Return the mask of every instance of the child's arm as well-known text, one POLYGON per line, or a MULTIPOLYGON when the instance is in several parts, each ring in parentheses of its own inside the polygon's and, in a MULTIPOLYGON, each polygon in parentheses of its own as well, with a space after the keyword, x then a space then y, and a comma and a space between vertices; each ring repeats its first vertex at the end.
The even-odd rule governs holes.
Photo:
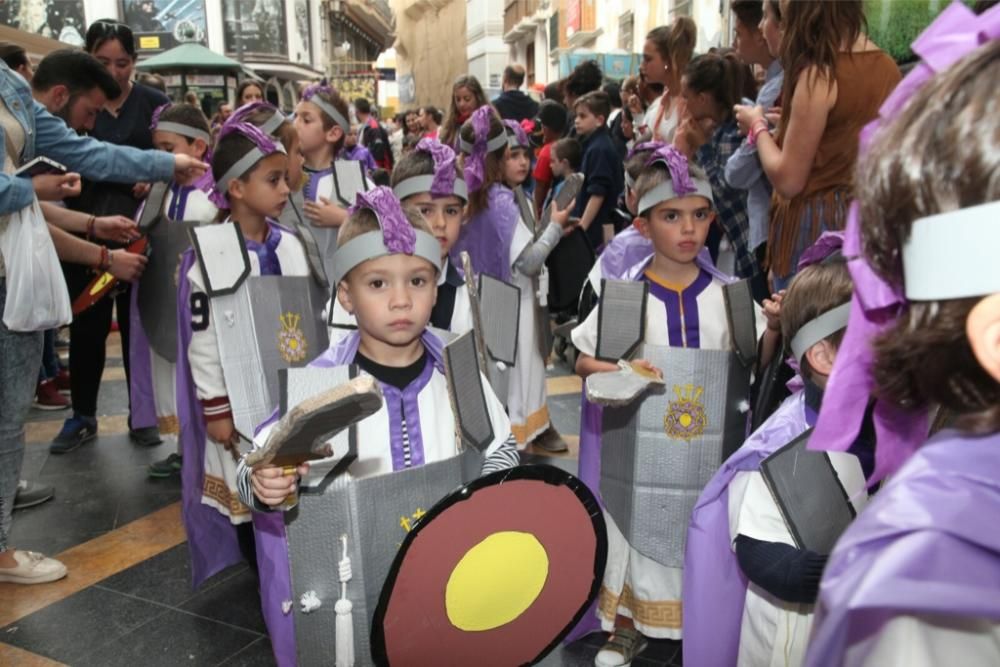
POLYGON ((124 216, 119 215, 98 217, 66 208, 43 200, 40 204, 45 221, 68 232, 91 235, 100 239, 122 243, 127 243, 138 237, 137 226, 135 222, 124 216))
POLYGON ((781 600, 793 603, 814 604, 817 598, 819 585, 828 556, 779 542, 767 542, 751 538, 743 534, 738 534, 734 546, 740 568, 750 581, 781 600))
POLYGON ((763 315, 766 321, 766 327, 759 341, 758 368, 766 368, 780 351, 782 341, 781 336, 781 326, 780 322, 781 302, 785 293, 783 289, 780 293, 772 294, 771 299, 765 299, 763 306, 763 315))
POLYGON ((604 202, 605 196, 601 195, 591 194, 588 200, 583 214, 580 219, 579 226, 586 231, 596 218, 604 202))
POLYGON ((581 352, 578 356, 575 366, 575 370, 576 374, 585 379, 592 374, 600 372, 613 372, 618 370, 618 365, 610 362, 601 361, 587 354, 581 352))
POLYGON ((495 435, 494 441, 487 450, 485 458, 481 471, 481 476, 500 470, 505 470, 519 465, 520 459, 515 437, 512 432, 509 418, 502 404, 496 396, 491 387, 487 378, 481 372, 480 377, 483 388, 488 410, 495 435))
POLYGON ((584 379, 593 373, 618 371, 618 366, 614 363, 602 361, 595 358, 597 341, 597 331, 599 315, 599 308, 593 308, 586 319, 571 332, 572 342, 579 352, 575 366, 575 372, 584 379))
POLYGON ((554 200, 552 204, 553 209, 551 217, 552 221, 544 231, 537 241, 526 246, 512 267, 524 276, 536 276, 540 274, 545 261, 564 234, 565 230, 572 228, 573 224, 570 219, 570 214, 575 204, 571 202, 565 209, 558 209, 554 200))

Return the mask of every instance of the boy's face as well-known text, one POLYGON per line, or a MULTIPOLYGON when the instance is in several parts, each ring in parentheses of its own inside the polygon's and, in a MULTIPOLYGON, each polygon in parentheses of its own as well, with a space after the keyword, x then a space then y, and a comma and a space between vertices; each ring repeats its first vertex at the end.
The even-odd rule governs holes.
POLYGON ((507 150, 504 165, 504 181, 512 188, 522 184, 526 181, 530 171, 530 160, 526 149, 522 148, 516 148, 507 150))
POLYGON ((676 263, 685 264, 693 262, 704 245, 711 223, 716 218, 708 200, 698 194, 665 201, 657 205, 645 215, 636 219, 636 224, 641 234, 652 241, 656 253, 676 263))
POLYGON ((586 106, 578 105, 575 110, 576 114, 574 121, 577 133, 582 136, 587 136, 604 124, 605 120, 602 116, 595 116, 586 106))
POLYGON ((567 160, 553 157, 550 167, 554 176, 561 178, 569 175, 572 171, 567 160))
POLYGON ((321 109, 311 102, 303 101, 296 106, 295 113, 294 126, 299 136, 299 150, 307 155, 325 147, 329 143, 335 143, 340 137, 343 131, 335 123, 329 130, 325 130, 323 124, 323 114, 321 109))
POLYGON ((437 294, 437 272, 429 262, 422 258, 403 254, 392 254, 366 261, 353 269, 338 286, 338 298, 342 306, 356 317, 363 344, 370 350, 404 347, 413 343, 423 332, 428 324, 437 294))
POLYGON ((203 158, 207 149, 207 145, 203 139, 191 139, 176 133, 156 129, 153 133, 153 144, 157 149, 179 155, 181 154, 190 156, 200 160, 203 158))
POLYGON ((250 210, 260 215, 274 219, 278 219, 287 202, 290 191, 287 181, 287 156, 282 153, 274 153, 264 158, 242 179, 233 179, 229 185, 230 201, 240 201, 250 210))
POLYGON ((435 198, 428 192, 413 195, 405 199, 404 203, 416 207, 427 222, 440 245, 442 260, 446 257, 457 240, 461 230, 464 211, 464 205, 461 199, 455 196, 435 198))
POLYGON ((352 127, 350 131, 345 135, 345 142, 344 144, 346 148, 353 148, 357 146, 358 140, 358 131, 356 127, 352 127))

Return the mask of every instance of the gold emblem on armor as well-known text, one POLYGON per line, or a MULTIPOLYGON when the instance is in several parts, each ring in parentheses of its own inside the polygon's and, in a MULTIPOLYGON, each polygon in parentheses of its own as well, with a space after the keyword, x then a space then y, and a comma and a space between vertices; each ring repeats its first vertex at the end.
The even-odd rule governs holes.
POLYGON ((277 337, 279 353, 286 362, 292 364, 301 362, 306 359, 308 345, 305 335, 300 327, 301 316, 290 311, 279 316, 281 327, 277 337))
POLYGON ((668 409, 664 417, 664 428, 667 435, 674 439, 689 441, 703 434, 707 425, 707 416, 701 403, 703 388, 690 384, 686 385, 675 385, 673 390, 678 400, 669 402, 668 409))

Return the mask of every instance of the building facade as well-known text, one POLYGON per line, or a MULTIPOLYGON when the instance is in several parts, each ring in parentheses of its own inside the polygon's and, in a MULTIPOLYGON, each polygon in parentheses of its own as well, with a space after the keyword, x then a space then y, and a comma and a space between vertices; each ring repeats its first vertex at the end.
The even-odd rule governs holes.
POLYGON ((445 106, 449 101, 453 80, 469 71, 466 50, 467 0, 394 0, 393 8, 396 22, 395 62, 398 93, 398 111, 425 105, 445 106))
MULTIPOLYGON (((99 19, 118 20, 130 26, 135 34, 140 59, 169 49, 183 41, 196 41, 240 61, 262 79, 268 99, 289 110, 297 98, 297 82, 356 74, 362 70, 374 82, 374 63, 380 53, 393 44, 393 16, 386 0, 9 0, 0 4, 0 23, 23 32, 51 38, 73 46, 82 46, 88 24, 99 19)), ((213 77, 205 77, 195 86, 215 95, 220 84, 213 77)))

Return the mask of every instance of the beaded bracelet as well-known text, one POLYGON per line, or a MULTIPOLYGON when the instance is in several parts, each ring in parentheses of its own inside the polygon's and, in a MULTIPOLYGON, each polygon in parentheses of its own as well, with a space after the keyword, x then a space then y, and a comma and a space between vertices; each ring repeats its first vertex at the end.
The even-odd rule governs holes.
POLYGON ((88 220, 86 226, 86 238, 89 242, 94 237, 94 233, 96 221, 96 215, 91 215, 88 220))
POLYGON ((768 131, 769 127, 767 121, 763 119, 757 119, 752 124, 748 136, 748 144, 751 146, 755 146, 757 142, 757 139, 760 133, 768 131))

